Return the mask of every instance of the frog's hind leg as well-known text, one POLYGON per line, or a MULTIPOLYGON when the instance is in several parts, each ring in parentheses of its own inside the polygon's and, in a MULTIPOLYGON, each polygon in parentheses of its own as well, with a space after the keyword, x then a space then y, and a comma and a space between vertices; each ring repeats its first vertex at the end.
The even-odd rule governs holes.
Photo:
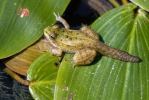
POLYGON ((98 33, 91 29, 90 27, 84 25, 80 28, 80 32, 81 31, 86 34, 98 40, 99 40, 99 36, 98 33))
POLYGON ((102 54, 110 57, 113 58, 124 61, 129 62, 140 62, 143 60, 139 58, 140 57, 134 56, 124 51, 120 50, 117 49, 109 46, 99 41, 96 45, 97 46, 95 46, 97 50, 96 51, 100 52, 102 54))
POLYGON ((54 13, 55 16, 57 21, 61 22, 67 30, 68 29, 70 28, 70 27, 68 23, 67 23, 65 19, 62 18, 59 14, 57 15, 54 13))
POLYGON ((86 65, 92 63, 96 55, 96 51, 93 49, 89 48, 85 48, 85 49, 78 51, 74 54, 73 61, 74 66, 79 65, 86 65))

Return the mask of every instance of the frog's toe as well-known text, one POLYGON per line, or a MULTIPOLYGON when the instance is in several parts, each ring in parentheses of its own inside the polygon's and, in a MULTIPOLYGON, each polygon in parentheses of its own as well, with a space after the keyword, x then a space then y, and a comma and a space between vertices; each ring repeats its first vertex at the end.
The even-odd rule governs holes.
POLYGON ((76 65, 74 64, 73 63, 72 68, 75 69, 76 65))
POLYGON ((61 15, 60 17, 59 12, 57 16, 55 12, 53 13, 56 18, 57 21, 61 21, 61 15))

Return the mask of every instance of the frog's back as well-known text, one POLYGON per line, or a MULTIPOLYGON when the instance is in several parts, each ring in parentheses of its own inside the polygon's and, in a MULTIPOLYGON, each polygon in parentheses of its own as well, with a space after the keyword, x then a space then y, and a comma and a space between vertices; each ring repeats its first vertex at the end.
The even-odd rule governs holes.
POLYGON ((63 27, 60 31, 59 29, 59 33, 61 33, 57 35, 57 39, 56 40, 62 49, 67 52, 77 52, 75 51, 80 50, 84 48, 85 47, 95 47, 95 44, 98 40, 90 36, 89 35, 82 32, 78 30, 67 30, 65 29, 64 31, 63 27))

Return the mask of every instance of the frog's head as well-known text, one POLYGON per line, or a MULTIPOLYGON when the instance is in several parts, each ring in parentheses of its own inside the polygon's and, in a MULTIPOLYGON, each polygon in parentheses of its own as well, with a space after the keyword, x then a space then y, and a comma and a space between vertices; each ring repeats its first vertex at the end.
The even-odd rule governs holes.
POLYGON ((46 39, 51 40, 52 38, 52 40, 56 38, 57 34, 56 33, 56 28, 59 28, 56 26, 52 26, 54 27, 48 27, 44 29, 44 34, 46 38, 46 39))

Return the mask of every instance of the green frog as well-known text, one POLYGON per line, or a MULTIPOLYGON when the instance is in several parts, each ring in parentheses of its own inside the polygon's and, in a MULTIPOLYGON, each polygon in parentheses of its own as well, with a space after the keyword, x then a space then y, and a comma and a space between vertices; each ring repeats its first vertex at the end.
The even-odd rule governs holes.
POLYGON ((98 33, 91 29, 87 26, 83 25, 80 29, 81 30, 73 30, 69 29, 69 25, 68 24, 61 16, 57 15, 54 13, 55 16, 57 21, 59 21, 63 24, 65 28, 60 27, 56 25, 52 26, 53 27, 48 27, 44 29, 44 34, 46 38, 49 42, 52 47, 50 51, 53 55, 57 56, 61 56, 63 52, 70 53, 74 53, 74 57, 73 57, 72 61, 74 65, 84 65, 91 64, 95 58, 95 57, 98 51, 100 53, 103 55, 120 60, 128 62, 141 62, 142 60, 138 57, 131 55, 124 51, 108 46, 100 41, 99 42, 99 38, 98 33))

